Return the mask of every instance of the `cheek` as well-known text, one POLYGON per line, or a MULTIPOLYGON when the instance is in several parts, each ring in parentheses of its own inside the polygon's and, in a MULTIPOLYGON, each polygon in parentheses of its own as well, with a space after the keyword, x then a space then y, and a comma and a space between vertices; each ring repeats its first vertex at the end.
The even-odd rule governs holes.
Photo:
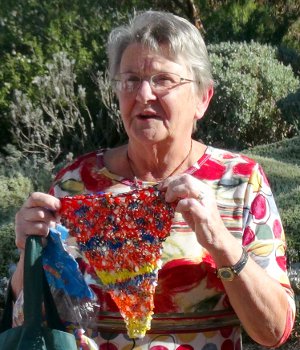
POLYGON ((132 100, 133 99, 127 98, 121 97, 123 98, 118 98, 119 104, 119 108, 121 115, 122 118, 127 117, 132 109, 134 104, 132 100))

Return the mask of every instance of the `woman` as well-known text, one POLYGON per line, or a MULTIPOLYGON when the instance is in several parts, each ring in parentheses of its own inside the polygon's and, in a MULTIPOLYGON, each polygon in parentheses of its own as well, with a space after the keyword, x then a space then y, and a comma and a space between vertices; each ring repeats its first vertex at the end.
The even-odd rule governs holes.
MULTIPOLYGON (((58 174, 49 194, 33 193, 16 215, 16 243, 22 252, 27 235, 34 233, 46 237, 58 220, 57 213, 60 207, 59 197, 76 193, 114 192, 119 193, 156 184, 164 192, 167 203, 178 201, 175 220, 170 235, 165 242, 162 256, 163 266, 160 272, 155 298, 155 313, 168 320, 179 315, 181 319, 161 333, 156 327, 142 339, 130 339, 125 335, 111 331, 109 336, 100 328, 92 333, 87 330, 86 334, 95 340, 101 349, 176 349, 228 350, 241 348, 241 330, 230 310, 232 309, 251 338, 264 346, 278 346, 285 342, 291 331, 295 313, 293 294, 286 274, 284 235, 276 206, 267 181, 260 166, 252 160, 243 156, 204 145, 191 137, 196 122, 202 118, 213 95, 213 83, 206 47, 197 29, 184 19, 167 13, 148 11, 137 15, 129 25, 113 30, 108 41, 109 66, 111 79, 118 99, 122 120, 128 136, 128 144, 115 148, 93 152, 79 158, 58 174), (202 321, 192 330, 187 327, 199 316, 202 321)), ((12 281, 15 294, 19 296, 22 286, 23 253, 12 281)), ((101 285, 94 288, 104 311, 109 313, 115 311, 115 306, 102 300, 101 285)), ((97 279, 91 266, 85 266, 85 278, 95 284, 97 279)))

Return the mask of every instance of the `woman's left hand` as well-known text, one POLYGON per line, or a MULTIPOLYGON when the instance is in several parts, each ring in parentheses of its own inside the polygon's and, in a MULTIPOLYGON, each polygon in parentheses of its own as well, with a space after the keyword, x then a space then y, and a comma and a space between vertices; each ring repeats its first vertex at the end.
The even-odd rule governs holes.
POLYGON ((166 191, 165 198, 167 202, 172 202, 179 199, 176 211, 181 213, 183 217, 190 227, 196 233, 199 243, 209 251, 212 249, 218 249, 218 246, 222 246, 229 233, 226 228, 220 216, 215 198, 215 196, 210 187, 205 184, 191 175, 187 174, 182 174, 184 175, 174 176, 163 181, 160 185, 159 189, 166 191))

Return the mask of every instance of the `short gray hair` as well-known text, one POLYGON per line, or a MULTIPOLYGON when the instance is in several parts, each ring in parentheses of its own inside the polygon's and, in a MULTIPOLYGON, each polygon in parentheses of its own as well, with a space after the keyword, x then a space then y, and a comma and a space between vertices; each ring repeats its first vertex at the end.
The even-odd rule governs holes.
POLYGON ((174 58, 179 57, 185 59, 187 67, 193 73, 193 78, 198 82, 200 92, 206 91, 213 83, 210 63, 205 43, 198 29, 187 20, 183 18, 170 13, 157 11, 147 11, 136 14, 129 24, 113 29, 109 36, 108 41, 107 48, 109 63, 109 75, 112 80, 119 72, 121 59, 124 52, 129 45, 135 43, 139 43, 157 52, 161 49, 161 45, 166 45, 169 49, 170 56, 174 58))

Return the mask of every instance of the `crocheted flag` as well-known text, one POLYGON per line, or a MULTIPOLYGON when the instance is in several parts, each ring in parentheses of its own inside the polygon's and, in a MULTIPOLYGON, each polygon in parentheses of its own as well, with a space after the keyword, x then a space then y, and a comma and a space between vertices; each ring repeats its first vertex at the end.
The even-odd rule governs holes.
POLYGON ((108 193, 97 195, 81 195, 61 198, 61 221, 69 230, 70 235, 75 236, 80 249, 94 269, 105 287, 118 307, 127 327, 128 337, 133 338, 143 337, 150 328, 154 305, 154 294, 157 283, 158 271, 161 264, 161 254, 163 242, 170 233, 172 219, 174 215, 176 203, 165 203, 164 194, 154 187, 152 187, 115 195, 108 193))

